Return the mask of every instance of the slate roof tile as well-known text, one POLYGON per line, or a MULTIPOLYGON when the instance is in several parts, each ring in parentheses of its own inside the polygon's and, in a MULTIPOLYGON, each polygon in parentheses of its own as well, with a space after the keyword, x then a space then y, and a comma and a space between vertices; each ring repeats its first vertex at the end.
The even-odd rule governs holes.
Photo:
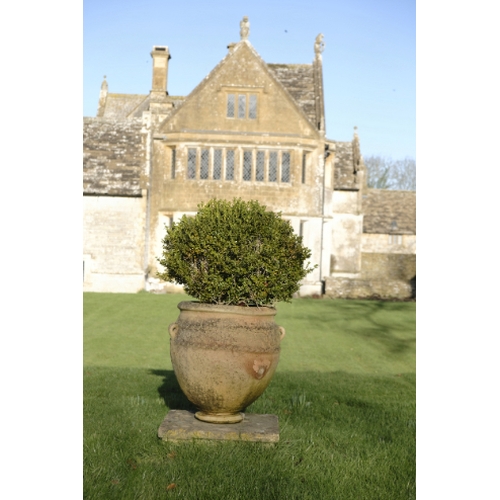
POLYGON ((84 194, 135 196, 141 196, 141 186, 140 182, 141 172, 144 167, 145 153, 143 141, 142 126, 142 121, 138 119, 130 120, 108 120, 100 118, 84 118, 83 131, 83 188, 84 194))
POLYGON ((314 73, 312 64, 267 64, 268 67, 278 80, 287 90, 301 108, 313 124, 317 124, 318 120, 316 116, 315 99, 314 73))
POLYGON ((368 189, 363 195, 363 201, 362 201, 364 217, 363 228, 363 233, 392 234, 416 234, 416 191, 410 191, 382 190, 376 189, 368 189))

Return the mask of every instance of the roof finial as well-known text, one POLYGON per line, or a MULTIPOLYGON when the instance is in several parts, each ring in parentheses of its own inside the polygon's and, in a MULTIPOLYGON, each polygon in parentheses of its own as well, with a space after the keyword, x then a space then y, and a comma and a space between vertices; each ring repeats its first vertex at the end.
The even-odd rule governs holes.
POLYGON ((97 113, 97 117, 101 117, 104 116, 108 90, 108 84, 106 80, 106 76, 104 74, 104 79, 101 85, 101 87, 99 97, 98 109, 97 113))
POLYGON ((353 173, 355 174, 360 170, 361 156, 359 138, 357 131, 358 127, 354 125, 354 135, 352 143, 353 151, 353 159, 354 169, 353 173))
POLYGON ((321 34, 318 34, 315 40, 314 48, 315 54, 317 58, 321 58, 321 53, 323 52, 325 45, 324 40, 323 42, 324 35, 320 33, 321 34))
POLYGON ((241 40, 247 40, 249 35, 250 29, 250 24, 248 18, 248 16, 244 16, 241 22, 240 23, 240 34, 241 40))

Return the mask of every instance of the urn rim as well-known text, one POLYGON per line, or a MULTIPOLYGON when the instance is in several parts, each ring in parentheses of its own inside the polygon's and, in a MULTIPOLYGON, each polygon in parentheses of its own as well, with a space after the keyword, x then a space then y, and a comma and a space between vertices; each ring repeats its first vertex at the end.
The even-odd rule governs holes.
POLYGON ((211 304, 194 301, 181 301, 177 306, 180 311, 207 312, 215 313, 214 312, 237 314, 238 315, 264 317, 268 316, 272 317, 276 315, 277 311, 275 307, 265 306, 246 306, 233 305, 211 304))

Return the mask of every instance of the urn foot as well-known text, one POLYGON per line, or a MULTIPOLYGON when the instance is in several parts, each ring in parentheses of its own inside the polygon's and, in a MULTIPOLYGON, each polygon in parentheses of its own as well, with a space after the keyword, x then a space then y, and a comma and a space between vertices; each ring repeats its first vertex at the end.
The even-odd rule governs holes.
POLYGON ((211 423, 227 424, 232 423, 236 423, 241 422, 244 418, 244 414, 240 412, 232 414, 212 414, 206 413, 202 411, 195 412, 195 417, 199 420, 211 423))

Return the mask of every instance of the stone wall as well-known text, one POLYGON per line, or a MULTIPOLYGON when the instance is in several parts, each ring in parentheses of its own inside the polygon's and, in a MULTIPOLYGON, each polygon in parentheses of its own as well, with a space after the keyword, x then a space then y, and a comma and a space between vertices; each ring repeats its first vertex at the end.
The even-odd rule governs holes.
POLYGON ((397 235, 387 234, 371 234, 363 233, 361 241, 361 252, 367 253, 416 254, 416 234, 402 234, 397 235))
POLYGON ((416 275, 416 254, 399 254, 377 253, 362 253, 362 279, 374 280, 382 279, 408 281, 416 275))
POLYGON ((359 273, 361 264, 360 241, 361 237, 362 219, 362 215, 340 214, 335 214, 331 225, 332 231, 330 236, 332 241, 331 250, 331 272, 350 273, 359 273))
POLYGON ((347 298, 352 299, 375 298, 387 298, 406 299, 412 297, 412 288, 411 283, 407 282, 391 280, 368 280, 330 277, 325 280, 325 295, 331 298, 347 298))
POLYGON ((415 293, 414 286, 414 279, 416 275, 416 254, 393 254, 371 253, 361 253, 361 272, 358 278, 354 279, 341 278, 333 276, 326 279, 325 284, 325 292, 327 296, 334 298, 365 298, 377 296, 384 298, 396 298, 403 299, 412 297, 415 293))
POLYGON ((134 293, 144 288, 145 205, 146 197, 138 197, 84 196, 84 211, 83 223, 84 245, 84 291, 134 293))

